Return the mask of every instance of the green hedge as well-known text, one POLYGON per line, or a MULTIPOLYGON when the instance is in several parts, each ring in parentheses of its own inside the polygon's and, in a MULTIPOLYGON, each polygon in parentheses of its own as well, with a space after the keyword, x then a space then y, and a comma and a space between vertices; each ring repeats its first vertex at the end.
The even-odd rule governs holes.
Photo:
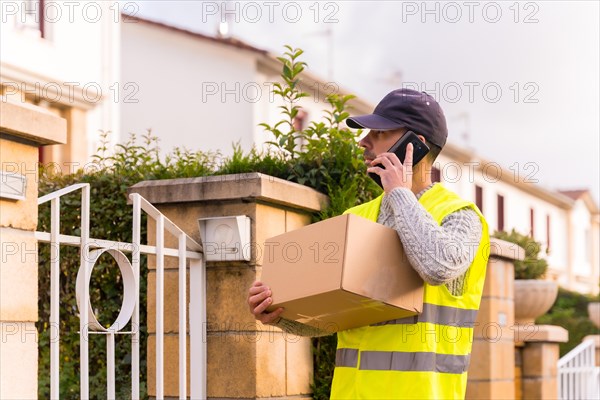
MULTIPOLYGON (((298 90, 298 80, 306 64, 298 61, 302 51, 287 46, 282 58, 284 84, 275 86, 275 94, 284 100, 283 119, 273 126, 262 124, 264 128, 274 134, 273 151, 261 152, 255 149, 245 153, 235 144, 232 156, 223 158, 218 152, 194 152, 177 148, 163 160, 158 157, 158 140, 148 132, 141 145, 133 134, 128 141, 108 151, 108 134, 102 134, 103 141, 94 159, 95 167, 66 176, 52 174, 52 170, 40 169, 39 196, 76 183, 88 182, 91 186, 91 237, 127 242, 131 241, 132 222, 131 207, 127 205, 126 190, 135 183, 145 180, 176 178, 251 172, 260 172, 312 187, 328 195, 332 206, 313 217, 315 221, 337 215, 350 207, 373 198, 381 190, 367 177, 361 151, 356 141, 356 133, 338 126, 347 116, 347 103, 353 96, 328 96, 329 110, 325 110, 326 123, 313 123, 302 131, 294 130, 293 120, 299 110, 297 100, 308 95, 298 90)), ((75 295, 75 280, 79 265, 79 249, 62 246, 60 269, 60 396, 64 399, 79 399, 79 326, 75 295)), ((92 305, 105 327, 116 319, 122 299, 122 285, 117 266, 109 256, 103 255, 93 270, 90 293, 92 305)), ((39 321, 37 325, 39 336, 39 398, 49 398, 49 344, 53 330, 48 326, 50 301, 50 254, 48 245, 39 244, 39 321)), ((315 374, 313 390, 317 399, 328 398, 335 356, 335 336, 314 339, 315 374)), ((90 398, 106 398, 106 348, 104 335, 90 335, 90 398)), ((118 335, 116 350, 117 399, 129 399, 131 358, 129 336, 118 335)), ((142 256, 140 290, 140 322, 141 326, 140 363, 141 397, 147 398, 146 381, 146 289, 147 261, 142 256)), ((61 233, 78 236, 80 232, 80 192, 75 192, 61 198, 61 233)), ((38 231, 50 231, 50 216, 49 204, 40 207, 38 231)), ((146 223, 142 220, 142 239, 146 234, 146 223)))
POLYGON ((540 256, 541 248, 541 243, 537 241, 528 235, 522 234, 513 229, 512 229, 510 233, 502 231, 496 231, 491 235, 493 237, 513 243, 518 245, 525 250, 525 256, 524 260, 514 260, 514 271, 515 279, 538 279, 543 278, 547 270, 548 264, 546 260, 540 256))
POLYGON ((600 334, 600 329, 594 326, 588 316, 587 305, 592 301, 599 301, 598 296, 593 297, 564 289, 560 287, 556 301, 548 313, 536 320, 536 324, 544 324, 561 326, 569 331, 569 341, 565 343, 560 343, 560 356, 563 356, 579 344, 586 335, 596 335, 600 334))

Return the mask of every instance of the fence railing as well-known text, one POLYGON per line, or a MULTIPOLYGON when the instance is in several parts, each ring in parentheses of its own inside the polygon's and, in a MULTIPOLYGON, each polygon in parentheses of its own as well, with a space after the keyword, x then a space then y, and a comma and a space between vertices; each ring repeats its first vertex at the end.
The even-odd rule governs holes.
POLYGON ((558 369, 558 391, 560 400, 575 400, 600 399, 600 367, 595 366, 595 342, 592 340, 586 340, 573 349, 559 360, 557 365, 558 369))
MULTIPOLYGON (((131 395, 132 399, 139 399, 140 354, 139 307, 140 255, 156 255, 156 399, 164 398, 164 256, 178 257, 179 310, 179 399, 187 399, 187 350, 186 279, 188 261, 190 274, 189 306, 190 358, 190 397, 201 399, 206 398, 206 310, 205 306, 206 290, 205 264, 202 247, 146 200, 138 194, 129 195, 133 202, 133 230, 132 243, 119 242, 103 239, 90 238, 90 184, 83 183, 70 186, 39 198, 38 205, 51 201, 51 232, 35 232, 37 241, 51 243, 50 300, 50 326, 59 327, 60 289, 60 245, 76 246, 80 248, 80 268, 77 274, 76 294, 80 317, 80 399, 89 399, 89 334, 101 334, 107 337, 107 398, 115 400, 115 334, 131 335, 131 395), (90 277, 96 260, 105 252, 109 254, 116 260, 121 272, 124 290, 122 307, 116 321, 107 329, 98 322, 91 307, 89 292, 90 277), (81 216, 80 237, 60 234, 60 197, 81 189, 81 216), (142 211, 156 221, 155 246, 141 245, 141 221, 142 211), (178 249, 164 247, 165 230, 178 239, 178 249), (131 322, 132 329, 128 331, 121 330, 131 322), (131 253, 131 260, 124 253, 131 253)), ((50 345, 50 399, 59 399, 59 332, 53 335, 50 345)))

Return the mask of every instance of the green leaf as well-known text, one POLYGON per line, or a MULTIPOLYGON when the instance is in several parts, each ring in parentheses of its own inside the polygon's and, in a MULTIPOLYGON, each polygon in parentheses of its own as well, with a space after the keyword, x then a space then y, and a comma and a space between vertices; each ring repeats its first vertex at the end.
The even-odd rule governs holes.
POLYGON ((284 65, 283 68, 283 76, 287 78, 292 78, 292 70, 286 65, 284 65))

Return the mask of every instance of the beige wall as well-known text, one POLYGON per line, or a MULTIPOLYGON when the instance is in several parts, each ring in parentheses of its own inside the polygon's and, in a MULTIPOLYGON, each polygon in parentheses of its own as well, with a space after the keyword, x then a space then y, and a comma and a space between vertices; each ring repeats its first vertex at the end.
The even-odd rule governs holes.
POLYGON ((89 142, 86 135, 86 129, 87 125, 86 118, 87 111, 72 107, 64 109, 60 109, 53 107, 50 109, 67 121, 67 143, 63 144, 48 146, 44 147, 41 152, 41 164, 51 172, 74 173, 79 169, 92 170, 88 149, 89 142))
POLYGON ((53 173, 62 173, 66 174, 76 172, 79 168, 88 169, 92 169, 89 149, 90 143, 87 133, 88 110, 75 106, 62 105, 59 103, 52 103, 38 99, 30 93, 22 93, 15 95, 5 96, 6 88, 7 87, 0 85, 0 95, 4 96, 2 102, 9 101, 14 104, 29 104, 38 106, 50 113, 58 117, 65 119, 67 123, 67 136, 66 143, 47 145, 39 149, 39 159, 36 158, 36 162, 40 160, 40 165, 53 173))
POLYGON ((38 190, 38 146, 44 143, 64 142, 66 135, 66 126, 65 121, 41 109, 31 106, 26 107, 3 103, 0 118, 0 171, 23 175, 26 179, 25 200, 15 200, 0 198, 0 334, 0 399, 30 399, 37 398, 37 362, 38 351, 36 322, 38 317, 37 241, 33 235, 37 225, 38 208, 37 204, 38 190))
POLYGON ((37 227, 37 181, 36 166, 38 151, 36 147, 1 138, 0 143, 0 162, 3 171, 20 173, 27 177, 27 186, 26 199, 20 201, 0 199, 0 245, 1 249, 0 272, 0 323, 1 329, 0 352, 0 398, 5 399, 37 398, 37 331, 34 324, 37 320, 37 244, 32 231, 37 227))

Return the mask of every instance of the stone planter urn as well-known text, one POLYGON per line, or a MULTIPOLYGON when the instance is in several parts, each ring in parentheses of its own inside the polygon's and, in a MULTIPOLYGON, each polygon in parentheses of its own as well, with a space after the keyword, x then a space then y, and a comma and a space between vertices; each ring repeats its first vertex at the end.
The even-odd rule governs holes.
POLYGON ((589 303, 588 304, 588 314, 590 319, 596 327, 600 328, 600 302, 591 302, 589 303))
POLYGON ((530 324, 534 324, 535 319, 544 314, 551 308, 555 301, 558 293, 558 286, 556 282, 532 279, 518 279, 514 281, 514 294, 515 322, 523 325, 530 324))

